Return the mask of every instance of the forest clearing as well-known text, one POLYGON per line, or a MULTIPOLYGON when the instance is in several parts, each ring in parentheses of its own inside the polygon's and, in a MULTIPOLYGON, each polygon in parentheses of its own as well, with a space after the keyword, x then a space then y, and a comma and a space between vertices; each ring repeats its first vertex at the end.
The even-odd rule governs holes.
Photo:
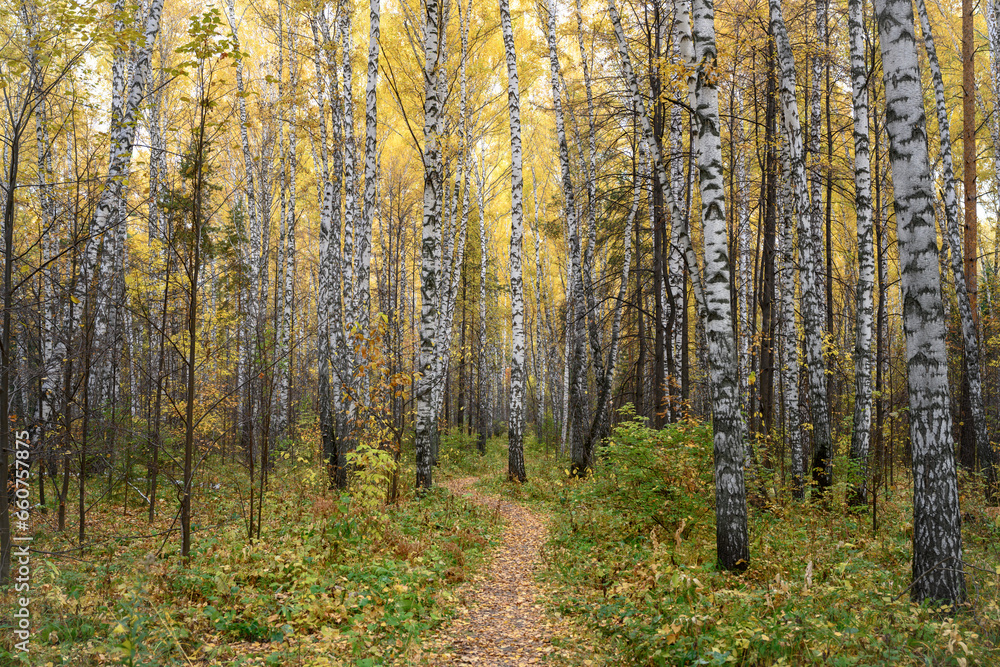
POLYGON ((961 665, 998 663, 1000 550, 1000 0, 496 0, 224 0, 0 0, 0 179, 3 273, 0 301, 0 584, 0 665, 650 664, 961 665))

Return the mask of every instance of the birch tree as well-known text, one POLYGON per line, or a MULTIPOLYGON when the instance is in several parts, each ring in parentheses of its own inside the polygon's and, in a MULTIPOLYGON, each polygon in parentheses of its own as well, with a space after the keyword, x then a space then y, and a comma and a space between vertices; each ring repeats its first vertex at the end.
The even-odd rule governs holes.
MULTIPOLYGON (((1000 100, 1000 0, 989 0, 985 9, 990 55, 991 71, 991 77, 994 100, 1000 100)), ((989 124, 993 146, 994 174, 994 189, 1000 193, 1000 114, 993 113, 989 124)), ((1000 256, 1000 244, 998 244, 994 257, 995 262, 1000 256)), ((1000 218, 1000 203, 996 213, 1000 218)), ((994 271, 998 267, 994 266, 994 271)))
POLYGON ((480 154, 479 167, 475 169, 477 184, 477 199, 479 226, 480 260, 480 286, 479 293, 477 361, 478 371, 477 396, 477 447, 480 455, 485 455, 488 436, 488 402, 489 394, 485 377, 487 353, 486 306, 487 294, 486 290, 487 280, 487 242, 485 216, 485 190, 484 157, 480 154), (487 396, 483 396, 485 387, 487 396))
POLYGON ((329 308, 328 337, 331 392, 330 399, 331 423, 325 450, 332 484, 341 490, 347 486, 346 464, 348 419, 344 404, 344 387, 351 375, 345 327, 345 319, 349 298, 349 266, 345 272, 345 264, 349 264, 349 256, 342 257, 341 248, 343 213, 344 170, 345 154, 343 136, 344 103, 340 91, 337 58, 337 41, 332 33, 324 10, 315 16, 319 35, 314 38, 317 50, 320 51, 320 35, 322 40, 323 69, 328 82, 330 115, 330 145, 327 151, 325 141, 325 118, 321 126, 321 156, 325 160, 324 170, 329 169, 329 180, 324 179, 324 203, 321 210, 329 224, 329 237, 324 264, 327 268, 329 308))
MULTIPOLYGON (((823 234, 822 164, 820 142, 822 119, 821 107, 822 95, 822 83, 824 63, 830 57, 826 51, 827 33, 827 19, 829 0, 815 0, 815 12, 816 48, 812 56, 811 79, 809 91, 808 125, 809 135, 805 158, 809 174, 809 184, 811 204, 811 241, 813 246, 817 267, 823 266, 822 240, 823 234)), ((831 277, 825 276, 818 269, 816 277, 818 307, 822 313, 825 304, 819 295, 825 294, 824 285, 831 277)), ((823 460, 817 457, 822 454, 828 459, 830 450, 821 453, 814 443, 814 476, 817 463, 823 460)))
POLYGON ((941 159, 943 170, 943 200, 945 215, 945 228, 943 232, 947 238, 963 337, 965 381, 963 391, 968 391, 969 409, 976 450, 980 464, 986 473, 987 497, 991 499, 995 497, 997 479, 994 456, 988 436, 980 370, 978 325, 969 291, 965 268, 967 263, 963 262, 962 241, 959 226, 959 208, 955 185, 953 154, 950 135, 949 119, 942 73, 938 59, 924 0, 917 0, 916 4, 933 81, 940 138, 941 159))
POLYGON ((436 416, 433 410, 432 395, 435 355, 440 354, 436 347, 435 333, 439 314, 436 264, 441 237, 440 229, 442 184, 442 162, 440 144, 442 103, 439 77, 444 75, 440 68, 441 46, 444 36, 442 21, 443 8, 438 0, 425 0, 424 45, 424 70, 425 92, 423 139, 424 183, 421 255, 421 297, 420 344, 417 381, 415 390, 416 408, 415 446, 416 452, 416 485, 418 489, 429 489, 432 485, 432 456, 433 440, 436 436, 436 416))
POLYGON ((569 399, 569 425, 572 435, 571 457, 573 475, 585 476, 593 465, 593 452, 585 425, 588 406, 585 387, 586 379, 586 354, 582 327, 585 322, 580 231, 571 172, 560 88, 560 70, 555 32, 556 5, 554 0, 546 0, 545 32, 549 55, 550 75, 563 194, 569 244, 570 281, 568 288, 572 293, 572 301, 574 305, 572 321, 568 322, 567 341, 572 334, 573 345, 568 382, 571 389, 569 399))
POLYGON ((779 202, 781 225, 780 250, 782 279, 781 284, 780 318, 783 342, 783 358, 782 377, 785 390, 785 412, 787 416, 787 438, 791 457, 792 489, 793 497, 798 500, 803 499, 805 490, 804 477, 804 454, 802 445, 799 400, 799 368, 798 329, 796 325, 796 249, 793 241, 795 221, 793 201, 790 190, 788 169, 789 161, 787 144, 782 147, 784 171, 781 178, 779 202))
POLYGON ((713 386, 713 420, 716 493, 717 552, 720 568, 743 570, 749 563, 749 540, 744 482, 744 427, 740 410, 738 363, 731 318, 730 271, 731 264, 728 252, 719 116, 715 69, 717 58, 715 39, 714 10, 711 0, 692 0, 693 16, 692 32, 699 69, 696 89, 698 126, 697 158, 699 167, 704 241, 706 318, 705 323, 711 361, 710 370, 713 386))
POLYGON ((261 237, 253 161, 248 132, 249 119, 246 104, 247 93, 244 78, 244 60, 240 42, 234 0, 229 0, 227 8, 227 16, 234 44, 234 55, 236 67, 237 98, 240 126, 240 136, 243 159, 245 184, 243 191, 246 197, 246 208, 249 224, 249 247, 244 249, 248 271, 246 286, 242 299, 246 306, 246 320, 243 325, 243 345, 241 365, 244 371, 239 380, 243 387, 244 405, 240 427, 245 447, 252 437, 247 432, 253 428, 252 409, 252 371, 255 344, 253 340, 260 324, 260 303, 252 292, 259 283, 261 237))
POLYGON ((548 383, 548 355, 549 347, 543 336, 542 320, 548 318, 548 309, 543 294, 542 284, 544 275, 542 255, 542 232, 539 220, 539 207, 537 187, 538 183, 534 168, 532 169, 533 198, 535 223, 533 231, 535 251, 535 305, 536 303, 534 358, 536 378, 536 397, 538 417, 538 429, 547 429, 546 390, 548 383))
MULTIPOLYGON (((743 569, 750 563, 743 467, 744 463, 743 434, 735 341, 732 327, 729 282, 730 266, 722 173, 721 139, 719 135, 718 96, 714 81, 705 68, 713 68, 717 58, 715 46, 714 11, 700 0, 693 4, 693 39, 699 67, 696 83, 696 114, 699 131, 696 152, 699 166, 705 243, 705 286, 700 302, 710 345, 712 362, 710 370, 713 387, 713 412, 717 526, 717 551, 720 567, 727 569, 743 569)), ((640 122, 654 158, 654 165, 662 188, 669 184, 661 154, 652 132, 627 49, 619 15, 613 0, 609 0, 609 13, 615 32, 619 53, 640 122)), ((668 201, 673 197, 666 186, 668 201)))
POLYGON ((290 410, 291 363, 292 349, 291 340, 294 299, 294 279, 296 246, 295 233, 297 202, 297 177, 298 155, 297 132, 297 95, 299 75, 296 40, 296 21, 290 20, 288 25, 289 85, 292 95, 287 111, 286 152, 282 167, 286 171, 287 205, 283 200, 282 213, 284 232, 284 245, 280 269, 283 279, 280 289, 280 302, 281 310, 278 322, 278 338, 275 356, 278 371, 276 380, 278 388, 273 417, 273 436, 278 437, 284 434, 288 426, 290 410))
MULTIPOLYGON (((611 312, 612 326, 610 343, 606 361, 596 364, 594 371, 597 376, 597 400, 589 438, 592 449, 608 431, 610 414, 609 400, 612 387, 620 337, 621 309, 625 299, 632 256, 631 236, 639 205, 641 190, 638 177, 634 174, 633 200, 626 218, 623 246, 625 253, 619 279, 619 289, 611 312)), ((636 141, 641 145, 653 145, 659 180, 652 181, 659 185, 660 191, 672 194, 659 147, 645 111, 644 103, 638 93, 638 84, 624 40, 624 34, 616 7, 609 5, 609 14, 612 19, 623 67, 631 94, 631 103, 636 106, 636 112, 640 119, 643 138, 636 141)), ((591 336, 594 356, 600 358, 603 354, 597 338, 592 331, 591 336)), ((592 295, 588 297, 587 309, 594 311, 592 295)), ((657 373, 654 383, 662 381, 662 374, 657 373)), ((596 328, 596 318, 592 318, 592 328, 596 328)), ((672 196, 667 196, 666 200, 674 204, 672 196)), ((637 162, 642 160, 636 155, 637 162)))
MULTIPOLYGON (((819 262, 809 221, 811 209, 805 165, 803 139, 795 93, 795 63, 782 14, 780 0, 770 0, 770 26, 774 38, 780 73, 779 91, 785 139, 788 145, 789 177, 797 223, 802 302, 802 312, 811 406, 814 464, 813 477, 817 485, 817 491, 821 496, 832 482, 827 465, 832 448, 827 398, 827 387, 823 354, 823 321, 819 296, 820 285, 816 268, 819 262)), ((798 490, 793 488, 793 493, 798 494, 798 490)))
POLYGON ((365 118, 366 124, 365 147, 365 175, 362 223, 358 236, 357 249, 357 295, 359 322, 362 331, 367 331, 370 315, 370 297, 369 278, 371 258, 371 238, 377 203, 377 182, 378 178, 377 157, 377 81, 379 57, 380 19, 380 0, 370 0, 369 7, 370 25, 367 70, 365 118))
POLYGON ((526 481, 523 446, 524 408, 526 377, 524 314, 524 293, 522 269, 522 259, 524 228, 523 215, 523 189, 520 102, 520 97, 515 46, 508 0, 500 0, 500 12, 507 72, 511 159, 511 226, 510 249, 510 281, 512 320, 512 344, 510 410, 508 433, 508 479, 520 482, 526 481))
MULTIPOLYGON (((109 305, 105 297, 107 290, 92 290, 95 277, 99 274, 104 281, 122 260, 116 253, 119 230, 114 227, 115 222, 125 224, 116 218, 121 211, 126 178, 132 157, 140 105, 152 70, 152 52, 160 28, 163 0, 152 0, 147 9, 141 41, 136 47, 131 64, 131 75, 126 84, 123 65, 113 67, 111 141, 108 171, 90 226, 90 235, 78 267, 79 277, 76 283, 74 297, 78 303, 86 302, 82 310, 92 315, 96 313, 100 322, 106 322, 109 305)), ((77 317, 71 324, 70 330, 77 330, 80 324, 78 311, 77 317)), ((97 373, 96 382, 101 385, 101 374, 97 373)), ((104 337, 99 331, 98 340, 104 337)))
POLYGON ((854 419, 850 454, 858 468, 858 481, 852 485, 849 499, 852 504, 863 505, 867 499, 868 461, 871 424, 872 379, 871 374, 871 344, 873 329, 873 290, 875 269, 874 260, 868 114, 868 70, 865 58, 865 36, 862 0, 850 0, 848 10, 848 35, 850 46, 850 69, 852 84, 854 119, 853 135, 855 152, 854 167, 856 222, 859 265, 858 272, 856 318, 854 419))
MULTIPOLYGON (((58 213, 54 190, 55 179, 52 157, 53 147, 48 132, 48 105, 45 82, 45 73, 39 58, 39 12, 36 3, 26 0, 20 2, 21 20, 27 36, 29 80, 30 86, 26 100, 31 100, 34 110, 36 149, 36 166, 41 229, 42 267, 48 266, 58 254, 59 236, 56 226, 58 213)), ((43 278, 42 292, 45 297, 45 304, 40 314, 42 322, 40 353, 42 373, 36 417, 31 440, 39 450, 44 446, 43 435, 51 421, 55 410, 55 397, 60 361, 66 357, 65 345, 61 338, 57 340, 58 316, 54 309, 56 303, 54 286, 56 274, 53 266, 43 278)))
POLYGON ((334 328, 331 315, 333 290, 340 290, 334 279, 333 258, 339 249, 332 247, 332 215, 333 187, 330 177, 329 143, 326 110, 326 75, 321 59, 323 52, 319 32, 319 17, 311 16, 310 23, 314 49, 313 60, 316 88, 316 100, 319 111, 320 154, 319 191, 320 218, 319 237, 319 261, 317 281, 317 315, 318 397, 322 449, 328 472, 334 482, 333 473, 336 462, 336 434, 333 422, 331 387, 331 374, 334 328))
POLYGON ((960 603, 965 596, 962 550, 961 521, 954 456, 950 445, 951 419, 949 408, 944 312, 942 304, 930 166, 912 6, 908 0, 877 0, 875 5, 886 92, 886 128, 889 137, 900 262, 910 413, 910 431, 914 485, 913 576, 911 595, 917 601, 929 599, 950 603, 960 603))

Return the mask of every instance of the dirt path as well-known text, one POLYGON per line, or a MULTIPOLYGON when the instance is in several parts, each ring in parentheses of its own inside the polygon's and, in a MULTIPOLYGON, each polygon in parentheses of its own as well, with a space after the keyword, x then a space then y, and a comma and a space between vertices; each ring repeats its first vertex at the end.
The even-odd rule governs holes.
POLYGON ((498 512, 506 521, 501 545, 496 548, 486 571, 460 589, 459 598, 463 603, 456 616, 431 642, 425 643, 421 663, 432 665, 481 665, 518 667, 549 662, 578 665, 601 664, 578 630, 562 619, 551 617, 545 610, 545 591, 536 583, 534 575, 541 562, 540 549, 546 538, 546 523, 536 514, 519 504, 498 497, 481 494, 470 487, 477 478, 464 478, 445 482, 444 487, 498 512))

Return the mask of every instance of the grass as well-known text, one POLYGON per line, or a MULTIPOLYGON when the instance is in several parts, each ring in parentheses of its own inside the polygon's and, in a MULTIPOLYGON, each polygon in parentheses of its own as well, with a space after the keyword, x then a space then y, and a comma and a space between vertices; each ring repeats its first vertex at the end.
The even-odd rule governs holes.
MULTIPOLYGON (((912 518, 906 479, 879 494, 879 532, 872 534, 871 515, 848 510, 841 481, 828 508, 792 502, 785 492, 750 505, 751 564, 742 575, 720 572, 715 565, 715 526, 710 427, 690 421, 656 432, 637 419, 620 423, 589 479, 569 478, 568 461, 530 436, 526 442, 527 484, 506 481, 506 440, 493 438, 481 458, 470 435, 443 434, 435 481, 478 475, 480 489, 527 503, 553 517, 540 576, 554 593, 551 610, 584 624, 606 644, 603 651, 621 665, 987 665, 1000 663, 1000 574, 1000 528, 974 480, 962 479, 963 524, 969 605, 952 611, 909 603, 912 518)), ((407 664, 456 607, 455 588, 479 567, 499 528, 494 515, 438 489, 416 499, 412 494, 412 466, 402 472, 404 495, 398 504, 371 510, 327 490, 310 446, 294 442, 276 463, 265 505, 261 541, 245 538, 245 474, 238 465, 221 461, 198 475, 194 552, 188 567, 179 562, 177 532, 170 532, 175 500, 163 502, 156 524, 146 524, 143 507, 132 498, 125 516, 120 494, 95 504, 89 514, 90 540, 86 549, 76 549, 72 517, 65 535, 54 531, 54 512, 32 515, 37 550, 32 559, 32 650, 29 660, 12 653, 12 633, 3 630, 0 664, 63 665, 356 665, 407 664)), ((13 593, 5 592, 0 604, 13 610, 13 593)))
MULTIPOLYGON (((194 505, 196 531, 190 563, 185 566, 179 557, 179 534, 170 531, 175 509, 173 499, 163 503, 154 526, 145 522, 145 508, 130 499, 131 512, 124 516, 121 496, 95 504, 88 514, 88 547, 77 549, 72 511, 65 535, 54 530, 54 512, 32 514, 37 552, 32 558, 31 653, 14 653, 12 632, 1 630, 0 665, 29 665, 299 665, 303 666, 405 664, 424 636, 451 617, 455 588, 479 567, 488 547, 500 530, 492 515, 439 489, 415 499, 412 493, 413 468, 402 471, 404 495, 397 504, 370 510, 330 491, 309 446, 293 444, 276 463, 265 499, 261 540, 247 540, 244 500, 248 481, 240 465, 222 462, 199 476, 194 505)), ((14 609, 14 593, 2 592, 2 608, 14 609)))
POLYGON ((751 566, 740 575, 719 571, 715 562, 715 533, 711 430, 706 424, 687 422, 656 432, 637 419, 620 423, 590 479, 569 479, 565 460, 544 452, 535 440, 528 438, 529 481, 522 486, 508 482, 500 452, 489 454, 482 487, 533 504, 553 515, 543 577, 557 592, 553 610, 588 625, 609 643, 608 652, 624 665, 990 665, 1000 663, 1000 609, 996 603, 1000 582, 1000 527, 982 505, 980 486, 963 478, 963 524, 969 604, 954 610, 911 604, 909 597, 912 521, 910 494, 906 479, 879 495, 879 531, 873 535, 870 514, 850 511, 844 501, 845 484, 837 486, 829 508, 793 502, 785 493, 750 504, 751 566))

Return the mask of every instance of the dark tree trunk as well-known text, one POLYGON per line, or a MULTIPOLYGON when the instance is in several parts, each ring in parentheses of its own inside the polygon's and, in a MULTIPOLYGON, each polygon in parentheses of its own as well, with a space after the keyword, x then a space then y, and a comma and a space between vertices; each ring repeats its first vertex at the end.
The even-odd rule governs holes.
MULTIPOLYGON (((656 169, 652 169, 654 210, 652 235, 653 239, 652 265, 653 270, 654 346, 652 421, 654 427, 659 428, 663 426, 664 400, 664 386, 665 370, 664 349, 666 341, 662 324, 664 319, 662 296, 665 276, 663 269, 666 252, 666 216, 662 188, 671 187, 670 183, 660 183, 656 169)), ((659 72, 655 64, 661 56, 660 28, 660 3, 654 3, 654 37, 650 51, 650 74, 651 96, 653 103, 653 118, 652 127, 655 140, 663 155, 664 113, 660 94, 661 84, 659 72)))
MULTIPOLYGON (((824 170, 826 181, 825 218, 826 280, 825 284, 826 312, 826 328, 829 339, 834 341, 833 261, 832 236, 833 207, 833 175, 832 171, 833 157, 833 136, 831 106, 832 91, 830 77, 830 29, 825 30, 827 54, 825 69, 826 93, 825 105, 827 144, 827 163, 824 170)), ((837 373, 830 373, 827 377, 828 409, 833 410, 834 402, 840 394, 835 389, 837 373)), ((831 427, 835 422, 831 418, 831 427)))
POLYGON ((776 104, 776 74, 773 53, 773 45, 769 43, 767 60, 768 64, 767 101, 765 116, 765 149, 764 172, 762 178, 762 193, 764 217, 761 290, 760 294, 761 326, 762 332, 760 358, 760 410, 762 430, 765 437, 769 437, 773 428, 774 328, 775 321, 773 305, 775 298, 775 243, 777 208, 777 183, 778 165, 775 142, 777 113, 776 104))
POLYGON ((458 381, 457 412, 456 424, 464 435, 466 431, 466 374, 467 370, 466 337, 467 321, 466 308, 467 278, 465 269, 463 265, 461 278, 462 286, 462 304, 461 308, 462 316, 460 331, 460 347, 458 381))
MULTIPOLYGON (((967 292, 974 322, 978 325, 979 317, 978 309, 977 266, 978 246, 976 136, 975 102, 976 84, 975 80, 974 7, 972 0, 962 0, 963 138, 963 166, 965 227, 964 232, 964 267, 967 292)), ((961 425, 960 460, 963 467, 974 471, 977 467, 976 437, 970 395, 970 389, 966 365, 963 361, 961 400, 961 425)), ((953 248, 951 252, 957 252, 959 248, 953 248)))
MULTIPOLYGON (((646 377, 645 370, 646 360, 645 329, 643 313, 644 309, 644 296, 641 277, 636 283, 636 325, 638 352, 634 382, 634 396, 636 415, 646 415, 645 408, 644 385, 646 377)), ((635 231, 635 239, 637 266, 641 266, 639 259, 641 255, 640 225, 637 225, 635 231)), ((655 187, 656 182, 654 179, 654 191, 659 191, 660 187, 655 187)))

